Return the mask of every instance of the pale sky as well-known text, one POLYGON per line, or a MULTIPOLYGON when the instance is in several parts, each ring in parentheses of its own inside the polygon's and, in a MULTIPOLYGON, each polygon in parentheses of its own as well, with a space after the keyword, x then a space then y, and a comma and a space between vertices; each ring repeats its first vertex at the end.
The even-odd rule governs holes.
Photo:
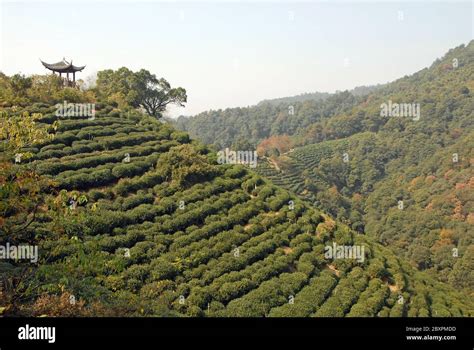
POLYGON ((86 79, 99 70, 125 66, 133 70, 144 68, 169 81, 172 86, 183 86, 188 92, 187 108, 173 109, 171 115, 192 115, 205 110, 252 105, 264 99, 283 97, 308 92, 329 92, 391 81, 424 68, 452 48, 473 39, 473 1, 431 1, 413 2, 361 1, 329 2, 307 0, 303 2, 279 1, 124 1, 0 1, 0 70, 9 75, 20 72, 26 74, 47 74, 39 59, 53 63, 65 58, 73 60, 74 64, 88 66, 76 77, 86 79))

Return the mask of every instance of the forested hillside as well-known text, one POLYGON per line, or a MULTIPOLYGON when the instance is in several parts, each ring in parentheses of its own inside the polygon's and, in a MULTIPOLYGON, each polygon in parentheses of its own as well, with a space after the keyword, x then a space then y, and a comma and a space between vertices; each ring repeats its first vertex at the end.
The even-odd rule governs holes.
MULTIPOLYGON (((296 107, 294 115, 287 114, 286 106, 281 107, 279 118, 273 119, 274 110, 242 109, 242 115, 224 111, 222 116, 227 124, 225 145, 241 145, 238 141, 242 135, 248 136, 247 127, 253 134, 266 129, 262 136, 275 135, 260 144, 260 154, 268 157, 259 163, 258 171, 277 184, 285 187, 319 208, 392 249, 400 256, 406 258, 418 269, 428 271, 432 276, 473 293, 474 287, 473 181, 474 98, 474 41, 465 46, 461 45, 434 62, 430 67, 381 87, 364 97, 356 97, 347 92, 327 98, 323 101, 306 101, 296 107), (419 104, 421 115, 409 117, 386 116, 381 113, 381 105, 392 103, 419 104), (268 131, 269 119, 276 120, 281 129, 276 126, 268 131), (291 135, 288 140, 281 135, 291 135)), ((210 132, 214 140, 220 140, 219 128, 209 126, 213 120, 218 126, 217 111, 191 118, 189 130, 197 137, 211 143, 210 132)))
POLYGON ((255 106, 240 108, 229 108, 224 110, 208 111, 191 118, 181 117, 172 123, 179 129, 190 133, 191 137, 195 137, 207 144, 212 144, 218 149, 231 146, 237 149, 247 148, 254 149, 263 140, 273 135, 287 134, 291 135, 296 134, 299 130, 303 130, 319 120, 326 118, 332 115, 351 110, 351 108, 362 100, 346 91, 323 98, 305 100, 292 102, 275 100, 271 102, 263 102, 255 106))
POLYGON ((218 148, 232 147, 236 149, 255 149, 260 142, 272 136, 279 135, 294 135, 303 131, 309 126, 330 116, 350 110, 354 106, 363 101, 362 97, 381 88, 383 84, 374 86, 365 86, 357 87, 349 91, 331 93, 308 93, 295 96, 264 100, 254 106, 239 108, 228 108, 224 110, 212 110, 204 112, 192 117, 181 116, 177 120, 169 119, 178 129, 188 132, 191 136, 199 139, 207 144, 213 145, 218 148))
MULTIPOLYGON (((168 125, 137 113, 126 113, 108 106, 98 106, 94 120, 86 117, 59 118, 54 115, 54 107, 36 105, 28 108, 36 117, 36 126, 55 133, 53 137, 22 150, 31 154, 30 158, 11 167, 34 172, 48 183, 34 220, 20 232, 5 236, 2 230, 1 242, 39 244, 40 258, 35 265, 5 261, 0 264, 3 286, 0 310, 4 315, 72 315, 239 316, 467 316, 474 313, 472 302, 466 295, 415 270, 389 249, 335 221, 283 189, 272 184, 241 165, 217 165, 216 154, 168 125), (327 259, 324 248, 335 244, 364 246, 362 259, 327 259)), ((27 118, 22 109, 14 107, 2 110, 3 116, 27 118)), ((15 224, 18 208, 1 222, 3 229, 15 224)))

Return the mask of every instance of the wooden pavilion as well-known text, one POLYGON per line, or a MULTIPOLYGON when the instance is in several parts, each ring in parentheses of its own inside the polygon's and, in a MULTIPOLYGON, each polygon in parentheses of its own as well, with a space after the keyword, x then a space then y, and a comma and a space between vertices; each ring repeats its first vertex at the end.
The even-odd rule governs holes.
POLYGON ((86 66, 76 66, 72 64, 72 59, 69 63, 64 57, 63 60, 59 62, 51 64, 41 61, 44 67, 52 71, 54 75, 57 72, 62 79, 63 72, 66 76, 64 81, 66 86, 75 86, 75 73, 83 70, 86 66), (72 73, 72 80, 70 80, 69 73, 72 73))

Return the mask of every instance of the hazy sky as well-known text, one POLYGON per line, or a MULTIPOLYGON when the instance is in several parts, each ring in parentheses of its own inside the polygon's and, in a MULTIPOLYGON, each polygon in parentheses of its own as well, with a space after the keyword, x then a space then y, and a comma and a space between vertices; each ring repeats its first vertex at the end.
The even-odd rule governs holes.
POLYGON ((473 2, 444 1, 402 2, 370 1, 335 2, 309 1, 302 2, 278 1, 190 1, 119 1, 0 1, 0 70, 9 75, 21 72, 27 74, 47 72, 39 61, 56 62, 64 58, 73 59, 74 65, 88 65, 77 77, 85 79, 99 70, 124 66, 134 70, 144 68, 167 80, 174 86, 183 86, 188 92, 187 108, 172 109, 171 115, 193 114, 210 109, 252 105, 263 99, 281 97, 314 91, 328 92, 390 81, 424 68, 451 48, 473 39, 473 2))

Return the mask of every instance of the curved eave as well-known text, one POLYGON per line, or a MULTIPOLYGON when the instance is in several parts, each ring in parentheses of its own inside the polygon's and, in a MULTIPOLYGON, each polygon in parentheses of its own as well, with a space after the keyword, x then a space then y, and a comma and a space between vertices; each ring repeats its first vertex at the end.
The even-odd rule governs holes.
POLYGON ((72 65, 72 63, 64 64, 63 63, 65 62, 59 62, 55 64, 50 64, 40 60, 44 67, 54 72, 63 73, 70 73, 79 72, 83 70, 86 66, 82 66, 80 67, 72 65), (62 67, 58 65, 63 64, 62 67))
POLYGON ((73 66, 74 71, 79 72, 83 70, 86 66, 76 67, 78 66, 73 66))

